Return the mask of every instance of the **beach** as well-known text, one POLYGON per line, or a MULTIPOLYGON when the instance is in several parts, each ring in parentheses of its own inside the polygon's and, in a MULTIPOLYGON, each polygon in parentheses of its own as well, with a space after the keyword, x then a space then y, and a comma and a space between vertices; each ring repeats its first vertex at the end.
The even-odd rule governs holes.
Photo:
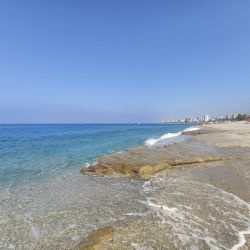
POLYGON ((234 249, 246 249, 250 247, 248 234, 250 229, 250 148, 249 144, 250 124, 243 122, 204 125, 197 129, 184 129, 180 135, 183 139, 169 142, 169 138, 161 140, 154 145, 134 147, 124 151, 110 154, 100 157, 96 163, 65 175, 52 176, 48 180, 33 184, 10 188, 1 193, 0 205, 0 249, 7 249, 234 249))
MULTIPOLYGON (((83 173, 131 176, 148 180, 144 183, 144 192, 148 194, 145 203, 149 208, 148 215, 141 215, 131 223, 125 226, 109 230, 107 238, 100 236, 100 242, 93 244, 101 249, 129 249, 134 247, 140 249, 245 249, 249 248, 250 210, 250 170, 249 166, 250 160, 250 125, 245 122, 205 125, 199 130, 184 133, 193 137, 190 141, 169 145, 165 147, 145 148, 139 148, 130 150, 121 154, 115 154, 100 159, 95 168, 83 169, 83 173)), ((96 237, 100 235, 99 230, 96 237)))

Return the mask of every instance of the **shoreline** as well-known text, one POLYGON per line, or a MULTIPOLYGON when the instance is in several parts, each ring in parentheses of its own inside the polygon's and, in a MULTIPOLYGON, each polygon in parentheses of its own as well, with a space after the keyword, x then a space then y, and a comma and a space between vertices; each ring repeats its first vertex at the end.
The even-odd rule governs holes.
POLYGON ((180 165, 194 164, 199 163, 212 162, 232 160, 232 158, 223 154, 219 155, 218 154, 202 152, 195 152, 196 148, 191 148, 191 152, 181 155, 180 154, 183 150, 182 146, 185 145, 188 152, 189 142, 184 140, 180 141, 176 140, 171 142, 171 138, 178 138, 182 136, 191 136, 191 141, 194 141, 194 136, 213 133, 213 130, 202 127, 193 127, 193 126, 175 133, 167 133, 156 139, 151 138, 145 141, 145 145, 133 147, 127 150, 113 153, 99 157, 94 164, 89 164, 88 166, 81 168, 80 172, 83 174, 88 174, 108 176, 125 176, 136 177, 142 179, 148 179, 151 175, 164 170, 167 168, 176 167, 180 165), (149 141, 153 141, 153 143, 148 143, 149 141), (163 142, 160 144, 157 142, 163 142))
POLYGON ((108 175, 102 173, 98 175, 94 173, 80 174, 79 170, 63 175, 16 189, 11 189, 0 197, 0 248, 31 249, 100 249, 104 250, 169 249, 191 249, 195 247, 199 249, 234 249, 246 250, 250 245, 250 240, 247 229, 250 224, 250 209, 248 205, 250 201, 250 161, 249 157, 250 147, 247 147, 250 126, 236 122, 233 127, 215 128, 210 126, 204 126, 199 130, 186 133, 188 140, 166 145, 162 144, 154 147, 142 147, 132 148, 127 151, 116 153, 102 157, 101 163, 110 164, 114 172, 108 175), (150 171, 143 174, 139 170, 146 165, 150 171), (235 138, 228 141, 227 136, 235 138))
MULTIPOLYGON (((99 158, 97 165, 92 165, 87 168, 81 169, 81 173, 89 175, 97 175, 114 177, 137 178, 150 181, 159 178, 173 174, 185 172, 192 175, 204 184, 208 184, 218 188, 222 191, 237 198, 242 203, 248 204, 248 212, 250 216, 250 188, 246 186, 250 183, 250 170, 248 166, 250 159, 249 151, 250 147, 248 140, 250 132, 250 125, 239 122, 234 123, 218 124, 213 124, 203 125, 199 130, 183 133, 192 137, 191 141, 187 142, 181 142, 160 147, 153 147, 133 148, 119 154, 115 153, 110 155, 99 158), (243 177, 244 172, 240 172, 241 176, 236 178, 234 175, 239 171, 232 166, 236 163, 242 168, 241 171, 246 170, 247 175, 243 177), (235 177, 240 183, 230 182, 235 177), (212 175, 214 180, 209 176, 205 175, 212 175), (242 189, 241 184, 245 184, 242 189)), ((232 250, 239 249, 246 249, 250 248, 249 223, 248 228, 244 228, 238 232, 238 241, 231 248, 232 250)), ((112 243, 117 236, 113 235, 108 239, 98 241, 98 235, 95 238, 98 242, 93 249, 112 249, 112 243)), ((149 199, 148 206, 154 209, 166 210, 169 213, 174 212, 175 208, 154 204, 149 199)), ((115 234, 119 235, 119 231, 115 230, 115 234)), ((97 233, 100 234, 100 228, 97 233)))
POLYGON ((152 125, 118 125, 98 126, 80 126, 76 128, 71 126, 67 127, 63 126, 41 127, 37 128, 32 126, 26 127, 18 126, 14 128, 6 126, 0 128, 3 136, 2 141, 2 159, 0 171, 1 176, 0 181, 1 187, 10 187, 16 185, 22 185, 29 182, 34 182, 48 178, 52 175, 62 175, 66 172, 73 170, 77 171, 83 166, 94 163, 98 157, 116 152, 128 150, 128 148, 139 146, 144 146, 146 140, 154 136, 158 137, 169 131, 178 131, 188 127, 183 125, 178 126, 152 125), (3 138, 8 138, 8 142, 3 138))

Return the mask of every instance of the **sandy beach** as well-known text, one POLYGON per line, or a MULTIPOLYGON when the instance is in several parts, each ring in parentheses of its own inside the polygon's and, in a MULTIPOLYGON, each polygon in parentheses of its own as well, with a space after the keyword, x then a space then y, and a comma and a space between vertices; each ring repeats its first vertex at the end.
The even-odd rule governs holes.
POLYGON ((82 173, 98 175, 121 176, 146 179, 143 192, 148 194, 146 202, 148 210, 145 214, 136 216, 134 220, 126 225, 107 227, 93 232, 79 245, 77 249, 193 249, 194 245, 198 249, 249 249, 250 202, 250 124, 243 122, 235 122, 233 123, 203 125, 200 130, 185 133, 190 137, 188 141, 169 145, 163 147, 141 148, 135 148, 122 153, 114 154, 100 158, 97 164, 86 169, 82 169, 82 173))

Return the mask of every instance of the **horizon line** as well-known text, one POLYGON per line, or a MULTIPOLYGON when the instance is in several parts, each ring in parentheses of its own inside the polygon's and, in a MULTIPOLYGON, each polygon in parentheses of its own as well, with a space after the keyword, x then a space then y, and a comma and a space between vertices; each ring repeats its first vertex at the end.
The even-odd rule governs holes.
MULTIPOLYGON (((73 123, 75 122, 69 123, 48 123, 44 122, 46 123, 0 123, 0 125, 110 125, 129 124, 133 125, 152 124, 166 124, 168 123, 156 122, 110 122, 104 123, 100 122, 92 123, 94 122, 78 123, 73 123)), ((191 123, 187 123, 183 122, 179 123, 178 122, 174 123, 170 123, 173 124, 193 124, 191 123)))

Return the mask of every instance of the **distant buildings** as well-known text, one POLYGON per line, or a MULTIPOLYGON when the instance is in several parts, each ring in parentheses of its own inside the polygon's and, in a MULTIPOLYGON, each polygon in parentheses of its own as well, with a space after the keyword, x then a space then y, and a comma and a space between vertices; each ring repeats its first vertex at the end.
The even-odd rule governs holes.
POLYGON ((209 115, 205 115, 204 118, 204 122, 209 122, 210 120, 210 116, 209 115))
POLYGON ((250 114, 244 114, 236 113, 234 114, 227 115, 216 117, 211 117, 211 116, 207 114, 201 119, 197 117, 198 118, 190 118, 171 120, 165 120, 160 123, 190 123, 194 124, 209 123, 217 123, 231 121, 244 121, 244 120, 249 122, 250 114))
POLYGON ((185 118, 185 123, 190 123, 191 122, 191 118, 185 118))
POLYGON ((160 122, 162 123, 200 123, 202 122, 198 117, 196 118, 190 118, 180 119, 164 120, 160 122))
POLYGON ((237 113, 233 114, 216 117, 211 117, 211 116, 207 114, 202 118, 201 119, 197 117, 198 118, 191 118, 179 119, 165 120, 161 122, 163 123, 190 123, 194 124, 207 123, 218 123, 226 121, 233 121, 242 120, 246 120, 250 118, 250 114, 244 114, 237 113))

